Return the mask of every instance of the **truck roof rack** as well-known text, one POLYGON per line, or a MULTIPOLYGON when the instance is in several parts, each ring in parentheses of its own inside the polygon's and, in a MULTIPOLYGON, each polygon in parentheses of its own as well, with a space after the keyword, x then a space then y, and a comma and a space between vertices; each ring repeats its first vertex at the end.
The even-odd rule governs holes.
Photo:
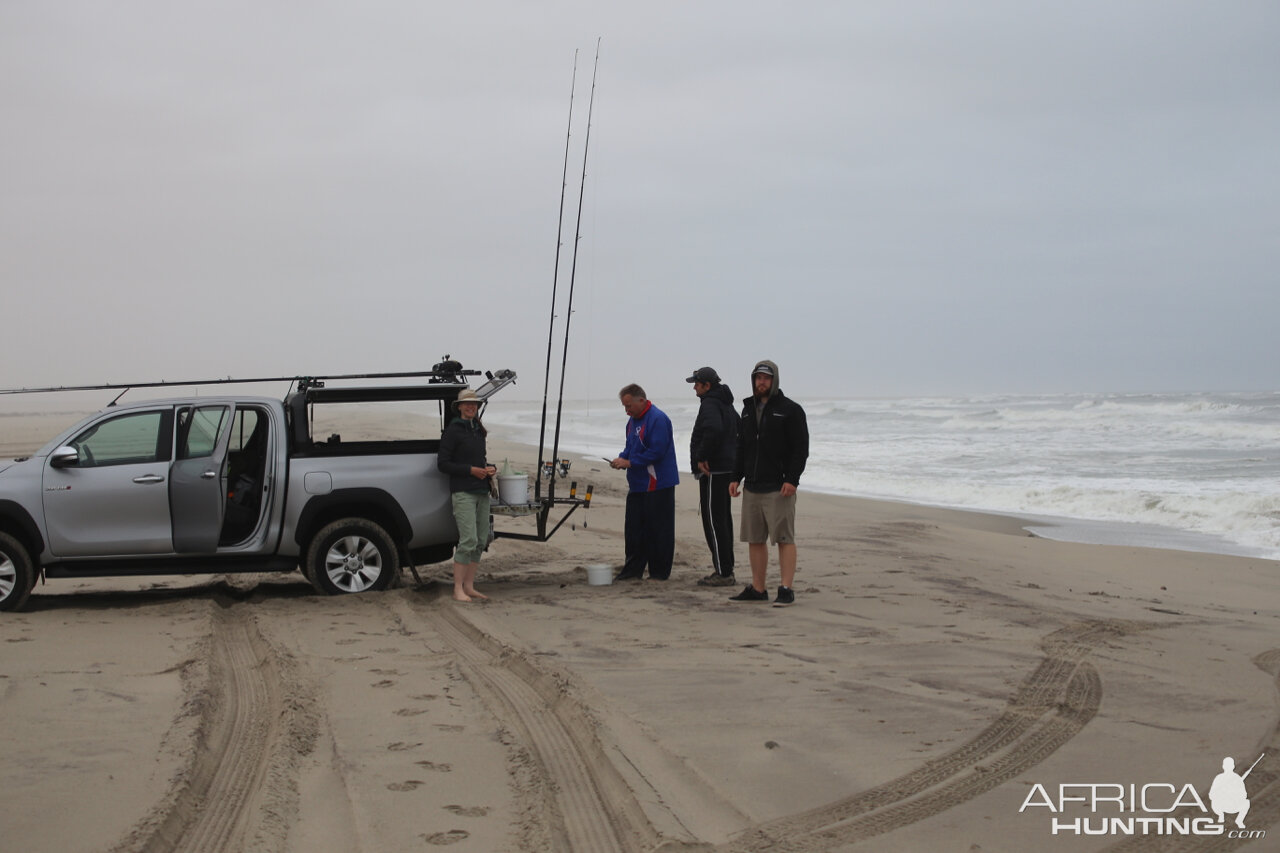
MULTIPOLYGON (((421 371, 348 374, 238 378, 229 376, 225 378, 176 381, 172 380, 86 385, 0 389, 0 395, 106 390, 121 392, 113 403, 130 390, 143 388, 186 387, 233 384, 274 383, 283 382, 296 383, 299 391, 313 392, 325 388, 326 382, 387 379, 427 379, 429 384, 466 386, 466 377, 482 375, 481 371, 464 369, 461 364, 446 354, 431 370, 421 371)), ((445 394, 422 397, 399 397, 389 396, 384 399, 440 399, 445 394)), ((492 383, 494 374, 483 374, 492 383)), ((493 387, 489 395, 498 389, 493 387)), ((362 389, 363 394, 371 389, 362 389)), ((370 399, 366 395, 360 399, 370 399)))
MULTIPOLYGON (((479 375, 480 371, 463 371, 449 377, 449 381, 434 380, 425 384, 376 386, 326 387, 323 383, 307 384, 300 382, 298 391, 287 397, 290 399, 300 397, 311 403, 442 400, 451 402, 456 399, 459 392, 468 386, 462 376, 479 375)), ((486 381, 474 390, 482 403, 502 388, 515 382, 516 374, 510 370, 485 373, 486 381)), ((400 377, 420 376, 424 374, 395 374, 400 377)), ((377 378, 372 375, 360 378, 377 378)))

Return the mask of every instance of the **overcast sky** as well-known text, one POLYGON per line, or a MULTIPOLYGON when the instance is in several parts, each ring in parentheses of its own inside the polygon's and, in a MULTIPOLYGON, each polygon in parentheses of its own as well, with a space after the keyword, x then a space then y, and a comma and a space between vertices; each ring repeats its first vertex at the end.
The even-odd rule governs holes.
POLYGON ((755 359, 775 359, 793 397, 1082 391, 1274 390, 1280 344, 1280 4, 1272 0, 1097 0, 1052 4, 1005 0, 784 3, 698 2, 181 2, 0 2, 0 274, 3 280, 0 386, 407 370, 428 367, 447 351, 470 367, 517 369, 519 397, 541 396, 575 48, 578 64, 560 292, 567 293, 595 42, 602 37, 578 256, 567 396, 604 398, 636 380, 655 398, 690 392, 681 379, 709 363, 742 395, 755 359))

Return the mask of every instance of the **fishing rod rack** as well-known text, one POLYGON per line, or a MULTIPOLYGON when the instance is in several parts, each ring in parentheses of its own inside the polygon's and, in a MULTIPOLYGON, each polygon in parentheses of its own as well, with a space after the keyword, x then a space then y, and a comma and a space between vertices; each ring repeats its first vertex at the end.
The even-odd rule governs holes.
MULTIPOLYGON (((506 538, 519 540, 545 542, 580 508, 585 510, 590 508, 594 486, 589 484, 583 496, 578 497, 578 483, 571 480, 568 497, 555 497, 553 479, 547 495, 535 497, 534 502, 513 505, 501 503, 491 503, 491 513, 500 516, 519 517, 534 516, 536 523, 537 533, 525 533, 494 530, 494 538, 506 538), (556 506, 569 507, 566 513, 548 530, 551 513, 556 506)), ((556 464, 563 478, 567 478, 571 462, 565 459, 556 464)), ((539 479, 548 479, 544 471, 539 473, 539 479)))

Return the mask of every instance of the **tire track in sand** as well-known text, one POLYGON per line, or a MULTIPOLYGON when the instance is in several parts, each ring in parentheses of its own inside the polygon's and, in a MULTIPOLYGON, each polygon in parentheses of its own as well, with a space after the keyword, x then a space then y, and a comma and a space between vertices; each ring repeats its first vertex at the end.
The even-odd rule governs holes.
MULTIPOLYGON (((1266 830, 1280 822, 1280 717, 1278 717, 1271 730, 1252 754, 1237 760, 1237 768, 1241 772, 1263 752, 1268 756, 1249 776, 1247 785, 1250 807, 1246 820, 1247 831, 1266 830)), ((1258 840, 1249 838, 1228 838, 1225 832, 1220 836, 1143 836, 1126 839, 1107 848, 1108 853, 1141 853, 1147 851, 1178 853, 1223 853, 1234 850, 1258 840)), ((1253 663, 1276 680, 1276 687, 1280 690, 1280 649, 1271 649, 1254 658, 1253 663)), ((1205 803, 1209 805, 1207 786, 1196 785, 1205 803)), ((1234 815, 1227 814, 1224 830, 1234 829, 1234 815)), ((1217 768, 1210 763, 1212 775, 1216 775, 1217 768)))
POLYGON ((275 743, 279 739, 287 709, 282 694, 280 671, 274 655, 255 625, 242 608, 217 600, 209 643, 208 690, 195 698, 202 705, 195 754, 183 777, 185 785, 134 833, 134 839, 117 848, 154 853, 178 851, 185 853, 217 853, 247 849, 261 827, 257 808, 264 798, 264 789, 275 743))
MULTIPOLYGON (((1158 627, 1152 623, 1109 620, 1075 623, 1045 636, 1041 642, 1046 657, 1021 684, 1004 712, 988 727, 960 747, 900 777, 857 794, 811 810, 757 825, 716 849, 732 853, 813 853, 862 841, 939 814, 1009 781, 1042 761, 1080 732, 1101 707, 1102 687, 1097 670, 1085 660, 1096 646, 1133 632, 1158 627)), ((589 715, 552 676, 538 669, 528 658, 474 627, 455 607, 433 609, 434 625, 462 661, 464 674, 530 745, 549 778, 555 801, 548 803, 557 849, 600 851, 650 850, 665 840, 664 849, 681 849, 686 845, 658 835, 593 734, 589 715)))
POLYGON ((549 781, 546 815, 555 849, 591 853, 629 853, 652 850, 663 840, 647 819, 635 797, 595 736, 595 726, 583 706, 574 700, 556 678, 530 663, 523 654, 505 645, 471 624, 456 607, 446 606, 431 609, 432 626, 456 654, 463 675, 474 686, 497 716, 518 734, 549 781))
POLYGON ((1101 704, 1102 686, 1096 670, 1085 659, 1092 649, 1107 640, 1155 625, 1112 620, 1076 623, 1047 635, 1040 643, 1047 656, 1018 689, 1004 712, 988 727, 961 746, 896 779, 813 810, 767 822, 745 832, 719 849, 734 853, 788 853, 811 853, 858 842, 909 825, 954 807, 1004 783, 1044 760, 1078 733, 1094 716, 1101 704))

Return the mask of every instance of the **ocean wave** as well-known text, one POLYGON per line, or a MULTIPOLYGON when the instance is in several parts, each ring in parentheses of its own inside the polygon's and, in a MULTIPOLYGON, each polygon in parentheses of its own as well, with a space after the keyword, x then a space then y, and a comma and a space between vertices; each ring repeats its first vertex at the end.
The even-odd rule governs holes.
MULTIPOLYGON (((1280 556, 1280 393, 1199 394, 1093 394, 932 398, 800 400, 808 412, 812 451, 803 484, 824 491, 1002 512, 1039 514, 1087 520, 1151 524, 1168 529, 1203 533, 1280 556)), ((622 417, 614 401, 567 406, 562 426, 561 449, 591 455, 611 455, 622 447, 622 417)), ((537 443, 538 410, 498 406, 485 420, 501 426, 507 438, 537 443)), ((672 418, 682 470, 697 401, 690 400, 663 407, 672 418)))

